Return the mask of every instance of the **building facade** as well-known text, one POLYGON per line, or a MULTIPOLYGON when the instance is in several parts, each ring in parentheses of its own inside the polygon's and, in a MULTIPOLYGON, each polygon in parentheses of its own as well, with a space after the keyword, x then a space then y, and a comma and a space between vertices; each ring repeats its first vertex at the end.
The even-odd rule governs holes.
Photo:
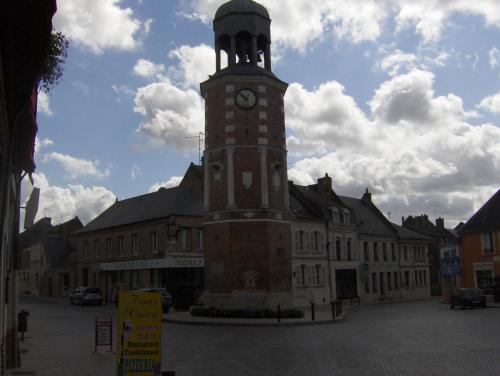
POLYGON ((203 289, 203 273, 204 261, 203 254, 204 240, 201 214, 202 210, 201 189, 202 191, 201 168, 191 164, 179 186, 169 189, 161 188, 156 192, 116 202, 77 233, 76 269, 78 286, 95 286, 100 288, 104 295, 106 301, 115 301, 118 292, 150 287, 167 287, 173 298, 177 308, 188 307, 197 300, 203 289))
POLYGON ((16 263, 18 250, 17 245, 17 237, 19 233, 20 187, 23 174, 30 174, 35 171, 34 154, 34 146, 37 129, 36 117, 37 87, 42 65, 47 56, 52 28, 52 18, 56 10, 56 0, 31 1, 27 0, 5 0, 0 3, 0 93, 0 168, 0 343, 0 374, 4 376, 6 368, 11 368, 19 365, 17 334, 17 286, 16 263))
POLYGON ((56 226, 51 225, 51 218, 43 218, 19 235, 18 275, 19 291, 22 294, 49 296, 66 296, 71 289, 75 287, 76 278, 74 265, 75 247, 73 239, 74 233, 83 227, 79 219, 76 217, 71 220, 56 226))
POLYGON ((500 285, 500 189, 466 222, 466 223, 459 231, 460 242, 459 248, 462 271, 461 276, 462 287, 475 287, 480 288, 487 294, 492 294, 492 287, 495 283, 500 285))

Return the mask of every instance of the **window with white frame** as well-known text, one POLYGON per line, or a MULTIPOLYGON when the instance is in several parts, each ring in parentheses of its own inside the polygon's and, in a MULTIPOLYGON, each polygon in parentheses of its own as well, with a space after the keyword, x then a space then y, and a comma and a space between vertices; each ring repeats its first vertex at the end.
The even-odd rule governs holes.
POLYGON ((340 260, 342 259, 341 254, 341 238, 339 237, 337 237, 335 243, 336 260, 340 260))
POLYGON ((151 234, 151 239, 152 253, 158 253, 158 243, 157 232, 155 231, 154 230, 151 234))
POLYGON ((300 265, 299 276, 299 286, 305 286, 306 284, 306 265, 302 264, 300 265))
POLYGON ((367 263, 369 260, 369 243, 365 241, 363 244, 364 252, 364 259, 367 263))
POLYGON ((387 246, 387 245, 384 241, 382 244, 383 259, 384 261, 388 261, 387 246))
POLYGON ((349 224, 350 222, 350 214, 348 210, 344 210, 343 213, 343 223, 345 224, 349 224))
POLYGON ((106 241, 106 252, 107 258, 112 258, 112 240, 111 238, 107 238, 106 241))
POLYGON ((335 222, 339 222, 339 212, 337 208, 331 208, 332 217, 332 221, 335 222))
POLYGON ((321 286, 325 285, 325 268, 320 264, 316 264, 315 267, 315 285, 317 286, 321 286))
POLYGON ((376 273, 372 273, 372 292, 376 292, 378 291, 377 284, 377 275, 376 273))
POLYGON ((352 240, 349 238, 347 239, 346 240, 346 244, 347 260, 350 261, 351 261, 353 257, 352 256, 352 251, 351 244, 352 240))
POLYGON ((491 232, 486 232, 482 233, 482 242, 483 254, 486 255, 490 255, 494 254, 494 248, 493 233, 491 232))
POLYGON ((139 234, 135 233, 131 235, 132 250, 132 254, 133 256, 137 256, 139 254, 139 250, 138 235, 139 234))
POLYGON ((397 261, 396 251, 395 248, 395 244, 393 243, 391 243, 391 255, 392 261, 397 261))
POLYGON ((374 242, 373 245, 374 261, 379 261, 378 244, 377 242, 374 242))

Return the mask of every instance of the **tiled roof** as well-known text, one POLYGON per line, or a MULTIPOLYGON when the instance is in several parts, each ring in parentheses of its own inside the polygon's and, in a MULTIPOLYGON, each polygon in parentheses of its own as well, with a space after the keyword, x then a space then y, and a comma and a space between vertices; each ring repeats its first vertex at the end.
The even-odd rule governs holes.
POLYGON ((430 240, 429 238, 410 229, 400 226, 396 224, 392 223, 392 224, 396 229, 398 232, 400 238, 406 240, 430 240))
POLYGON ((391 224, 375 206, 360 199, 342 196, 339 196, 343 203, 353 210, 358 224, 360 233, 363 234, 381 236, 397 236, 397 231, 392 226, 391 224))
POLYGON ((156 192, 151 193, 116 202, 97 217, 86 225, 83 229, 77 232, 80 234, 98 230, 142 222, 164 218, 172 215, 185 216, 201 216, 203 209, 203 203, 198 197, 189 190, 179 186, 170 189, 161 188, 156 192))
POLYGON ((467 222, 459 231, 460 235, 461 234, 469 232, 474 232, 492 230, 496 230, 500 229, 500 188, 468 221, 467 221, 467 222))

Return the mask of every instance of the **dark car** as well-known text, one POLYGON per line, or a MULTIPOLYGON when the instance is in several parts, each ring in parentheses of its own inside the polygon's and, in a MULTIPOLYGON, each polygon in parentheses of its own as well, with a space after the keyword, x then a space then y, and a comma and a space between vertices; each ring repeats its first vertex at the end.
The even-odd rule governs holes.
POLYGON ((149 288, 145 288, 137 291, 146 292, 150 292, 161 293, 162 297, 162 308, 164 313, 168 313, 170 308, 172 305, 172 297, 165 288, 157 287, 153 287, 149 288))
POLYGON ((95 287, 79 287, 70 293, 69 297, 70 301, 70 304, 78 304, 82 305, 89 304, 94 304, 103 305, 103 296, 99 288, 95 287))
POLYGON ((461 307, 461 308, 478 306, 484 308, 486 307, 486 298, 482 290, 478 288, 464 288, 456 290, 451 296, 450 299, 450 308, 461 307))

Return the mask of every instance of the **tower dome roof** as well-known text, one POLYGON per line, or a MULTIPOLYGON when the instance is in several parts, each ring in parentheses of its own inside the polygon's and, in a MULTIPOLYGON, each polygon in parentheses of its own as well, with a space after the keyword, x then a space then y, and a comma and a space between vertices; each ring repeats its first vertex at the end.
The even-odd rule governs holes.
POLYGON ((252 0, 231 0, 221 5, 218 9, 215 15, 214 20, 222 17, 232 13, 252 13, 257 14, 267 19, 271 19, 270 18, 269 14, 265 7, 252 0))

